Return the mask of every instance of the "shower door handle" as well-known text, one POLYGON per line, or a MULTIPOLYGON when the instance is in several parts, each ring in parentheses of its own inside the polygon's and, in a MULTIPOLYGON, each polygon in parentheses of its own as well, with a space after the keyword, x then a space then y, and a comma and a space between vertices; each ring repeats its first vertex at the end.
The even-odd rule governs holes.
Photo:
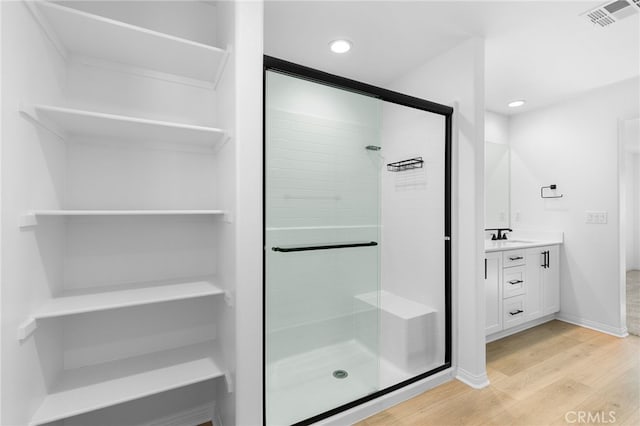
POLYGON ((379 243, 371 241, 372 242, 359 242, 347 243, 324 245, 293 246, 277 247, 272 247, 272 251, 279 252, 292 252, 303 251, 322 250, 337 249, 358 247, 377 246, 379 243))

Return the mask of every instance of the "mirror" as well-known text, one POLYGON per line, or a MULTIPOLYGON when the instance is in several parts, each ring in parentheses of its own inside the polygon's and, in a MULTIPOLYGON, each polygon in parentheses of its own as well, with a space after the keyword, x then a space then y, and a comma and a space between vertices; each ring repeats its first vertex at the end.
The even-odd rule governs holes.
POLYGON ((485 228, 502 228, 509 227, 510 220, 510 157, 509 146, 505 144, 500 144, 487 141, 485 144, 485 228))

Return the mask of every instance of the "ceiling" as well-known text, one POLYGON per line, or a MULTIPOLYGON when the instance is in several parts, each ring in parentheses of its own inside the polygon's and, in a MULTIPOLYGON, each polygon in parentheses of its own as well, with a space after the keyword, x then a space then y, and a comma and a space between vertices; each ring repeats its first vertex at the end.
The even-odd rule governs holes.
POLYGON ((265 4, 265 54, 383 87, 405 73, 473 36, 484 37, 485 43, 486 108, 504 114, 524 112, 567 99, 586 91, 640 75, 640 12, 603 29, 592 24, 580 14, 604 3, 600 1, 493 1, 277 1, 267 0, 265 4), (353 42, 353 49, 343 56, 329 52, 328 43, 337 38, 347 38, 353 42), (511 109, 505 105, 514 99, 527 99, 525 107, 511 109))

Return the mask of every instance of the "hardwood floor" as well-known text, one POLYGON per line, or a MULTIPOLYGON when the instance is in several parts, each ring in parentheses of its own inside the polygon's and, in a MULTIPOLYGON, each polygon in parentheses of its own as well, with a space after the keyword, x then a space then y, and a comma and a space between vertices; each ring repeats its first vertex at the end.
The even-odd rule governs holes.
POLYGON ((622 339, 559 321, 553 321, 487 345, 487 367, 491 385, 481 390, 473 389, 458 381, 449 382, 360 422, 359 426, 404 425, 530 425, 534 426, 580 424, 640 425, 640 338, 635 336, 622 339))

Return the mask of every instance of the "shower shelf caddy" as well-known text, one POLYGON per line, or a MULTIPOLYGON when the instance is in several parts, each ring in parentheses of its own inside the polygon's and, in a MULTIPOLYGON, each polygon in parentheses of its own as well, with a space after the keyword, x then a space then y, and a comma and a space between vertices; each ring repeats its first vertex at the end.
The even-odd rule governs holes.
POLYGON ((387 170, 389 171, 396 172, 408 170, 413 169, 422 168, 424 162, 422 157, 415 157, 410 159, 400 161, 387 164, 387 170))

